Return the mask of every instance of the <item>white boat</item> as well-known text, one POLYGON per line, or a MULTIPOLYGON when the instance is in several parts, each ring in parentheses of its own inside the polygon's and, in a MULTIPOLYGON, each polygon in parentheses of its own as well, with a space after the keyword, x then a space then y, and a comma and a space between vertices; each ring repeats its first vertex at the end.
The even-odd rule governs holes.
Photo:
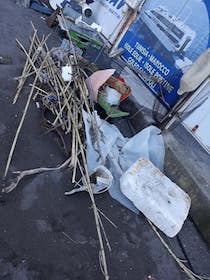
POLYGON ((156 37, 165 47, 168 51, 176 53, 182 53, 186 51, 192 43, 195 37, 196 33, 187 25, 185 23, 174 16, 171 16, 168 11, 168 10, 163 7, 157 7, 159 8, 144 11, 141 16, 142 20, 150 30, 156 37))

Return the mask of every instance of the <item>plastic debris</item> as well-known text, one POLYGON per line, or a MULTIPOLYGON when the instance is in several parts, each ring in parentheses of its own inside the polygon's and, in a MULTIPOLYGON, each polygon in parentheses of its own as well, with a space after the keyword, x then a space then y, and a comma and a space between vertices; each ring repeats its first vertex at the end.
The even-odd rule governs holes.
POLYGON ((120 94, 121 92, 121 97, 120 101, 122 101, 128 97, 131 93, 131 88, 127 85, 126 84, 126 83, 123 77, 115 78, 117 77, 112 76, 106 81, 108 82, 106 82, 109 87, 113 88, 119 92, 120 94))
POLYGON ((40 109, 40 103, 39 102, 35 102, 37 108, 40 109))
POLYGON ((108 87, 114 89, 121 94, 120 101, 122 101, 126 98, 131 94, 131 90, 129 86, 126 85, 125 80, 121 77, 117 78, 112 75, 115 73, 115 69, 108 69, 104 70, 100 70, 95 72, 90 76, 86 79, 86 83, 91 96, 96 103, 98 94, 100 88, 106 83, 108 87))
POLYGON ((102 27, 96 23, 94 22, 89 26, 92 28, 98 31, 98 32, 102 32, 102 27))
POLYGON ((134 212, 138 213, 139 211, 134 205, 120 190, 120 178, 123 174, 135 161, 141 157, 151 160, 158 168, 163 169, 164 158, 165 152, 163 139, 159 129, 157 127, 151 126, 146 128, 130 139, 123 136, 115 125, 110 124, 99 117, 95 111, 94 116, 96 120, 96 124, 99 129, 97 143, 92 134, 91 121, 87 113, 83 109, 83 116, 85 124, 85 128, 87 145, 87 161, 89 173, 91 173, 97 167, 104 164, 106 161, 106 166, 112 174, 114 179, 112 185, 108 190, 111 196, 123 205, 134 212), (100 147, 101 155, 98 149, 98 146, 100 147))
POLYGON ((68 65, 64 66, 62 68, 62 77, 65 82, 68 82, 72 80, 72 75, 73 71, 72 70, 72 66, 68 65))
POLYGON ((163 138, 161 134, 161 130, 158 128, 154 126, 149 126, 138 133, 127 141, 125 145, 122 147, 120 155, 119 162, 122 167, 123 170, 125 171, 135 162, 141 157, 151 161, 152 163, 162 171, 163 171, 164 165, 165 150, 163 138))
POLYGON ((120 179, 120 188, 123 193, 141 212, 169 237, 175 237, 181 229, 184 222, 188 215, 191 203, 190 197, 180 188, 167 177, 148 160, 143 159, 139 159, 124 173, 120 179))
POLYGON ((104 91, 106 94, 106 101, 111 105, 118 105, 120 101, 121 95, 118 91, 114 89, 109 87, 110 86, 106 86, 104 90, 104 91))
POLYGON ((100 106, 104 109, 108 117, 112 118, 116 118, 128 116, 129 114, 128 112, 124 112, 119 110, 117 107, 118 106, 112 106, 107 100, 107 94, 103 92, 99 92, 98 96, 98 100, 97 101, 100 106))
POLYGON ((52 53, 53 57, 60 61, 64 61, 69 55, 75 53, 79 57, 81 57, 83 53, 83 51, 77 47, 76 46, 72 46, 72 44, 70 44, 70 41, 66 39, 63 39, 61 44, 59 48, 54 49, 52 53))
POLYGON ((123 79, 123 81, 112 76, 116 69, 105 69, 107 70, 102 70, 94 72, 91 76, 86 79, 86 83, 90 93, 90 97, 96 102, 105 110, 107 115, 112 118, 122 117, 130 115, 129 113, 120 111, 117 106, 112 105, 118 105, 120 101, 124 100, 129 95, 131 91, 129 87, 125 83, 123 79))
POLYGON ((49 74, 46 70, 42 70, 40 73, 39 80, 40 78, 40 82, 45 84, 49 82, 51 80, 51 76, 49 74))
MULTIPOLYGON (((59 168, 53 168, 53 170, 64 168, 64 165, 72 168, 72 172, 68 172, 71 183, 79 184, 82 179, 88 191, 91 202, 99 243, 100 266, 107 280, 109 277, 104 246, 105 245, 103 237, 104 229, 97 205, 96 205, 87 165, 84 131, 84 121, 82 117, 82 111, 84 107, 91 117, 92 103, 89 99, 89 94, 85 83, 85 79, 87 75, 84 69, 79 66, 79 58, 74 54, 74 60, 69 56, 65 68, 60 67, 66 64, 60 62, 53 58, 52 50, 48 49, 47 40, 49 35, 39 38, 37 31, 33 25, 32 26, 34 31, 30 38, 31 43, 28 50, 24 46, 17 38, 17 43, 26 56, 26 61, 21 76, 18 80, 17 90, 14 99, 15 104, 26 82, 30 77, 30 89, 27 93, 26 101, 21 118, 16 131, 7 160, 4 175, 5 180, 9 169, 22 128, 32 100, 40 102, 42 114, 42 125, 46 128, 48 132, 55 131, 59 137, 63 149, 68 157, 67 165, 63 163, 59 168), (43 79, 40 79, 40 74, 45 69, 51 78, 47 83, 43 83, 43 79), (75 80, 66 84, 61 77, 69 81, 71 78, 72 72, 70 67, 71 63, 74 70, 77 75, 75 80), (66 67, 67 67, 67 77, 61 74, 65 74, 66 67)), ((15 181, 7 187, 2 190, 2 192, 10 192, 15 189, 20 181, 24 177, 46 171, 52 171, 52 168, 38 168, 20 172, 15 181)), ((101 174, 96 177, 96 185, 103 187, 109 183, 108 177, 101 174)), ((95 136, 98 132, 96 128, 93 128, 92 131, 95 136)))
POLYGON ((90 97, 95 101, 97 101, 97 97, 99 89, 107 80, 108 78, 114 74, 115 70, 116 69, 108 69, 104 70, 101 70, 94 72, 91 76, 86 79, 86 83, 89 91, 90 93, 90 97))
POLYGON ((62 2, 63 4, 64 0, 49 0, 50 5, 52 8, 52 9, 56 10, 57 6, 62 7, 62 2))
POLYGON ((113 182, 113 177, 111 173, 107 168, 103 166, 98 166, 100 167, 97 167, 91 175, 90 174, 91 179, 96 181, 95 184, 95 188, 96 188, 98 192, 100 192, 104 190, 108 190, 111 186, 113 182))
POLYGON ((79 27, 90 31, 94 31, 101 32, 102 29, 101 26, 95 23, 92 23, 90 24, 84 20, 85 18, 82 15, 78 16, 75 20, 75 24, 79 27))
MULTIPOLYGON (((113 177, 111 173, 107 168, 103 166, 100 166, 96 168, 90 176, 91 183, 92 189, 94 194, 100 194, 108 190, 111 186, 113 182, 113 177)), ((84 182, 80 187, 64 193, 66 194, 64 195, 71 195, 80 192, 84 191, 88 191, 87 187, 84 182)))

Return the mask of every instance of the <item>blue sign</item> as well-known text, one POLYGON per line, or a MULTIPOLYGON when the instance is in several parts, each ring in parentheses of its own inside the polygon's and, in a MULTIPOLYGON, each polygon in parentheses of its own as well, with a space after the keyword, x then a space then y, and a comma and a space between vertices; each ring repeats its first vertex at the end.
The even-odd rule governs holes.
POLYGON ((120 9, 124 6, 125 2, 125 0, 105 0, 110 4, 111 4, 115 7, 117 8, 115 9, 120 9))
POLYGON ((174 105, 178 99, 177 91, 179 87, 180 78, 193 62, 210 46, 209 23, 210 1, 194 0, 178 0, 174 1, 162 0, 148 0, 139 15, 124 36, 118 46, 124 48, 124 58, 131 67, 134 68, 140 77, 151 91, 156 95, 162 93, 164 97, 166 105, 170 107, 174 105))

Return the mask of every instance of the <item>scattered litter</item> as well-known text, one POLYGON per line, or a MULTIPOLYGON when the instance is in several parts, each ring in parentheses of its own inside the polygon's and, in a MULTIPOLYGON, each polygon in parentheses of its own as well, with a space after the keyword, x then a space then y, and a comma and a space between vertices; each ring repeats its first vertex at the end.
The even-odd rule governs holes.
POLYGON ((112 118, 116 118, 125 117, 129 115, 129 113, 128 112, 124 112, 120 110, 119 110, 117 106, 112 106, 107 100, 107 93, 102 91, 100 91, 98 95, 97 103, 104 109, 108 117, 112 118))
POLYGON ((40 73, 39 78, 41 83, 46 84, 50 81, 51 77, 49 73, 45 70, 42 70, 40 73))
POLYGON ((149 160, 157 167, 163 172, 164 164, 165 150, 163 138, 160 129, 154 126, 149 126, 138 133, 127 141, 125 145, 122 147, 119 162, 125 172, 134 162, 135 162, 141 157, 145 159, 149 160))
POLYGON ((42 97, 42 102, 44 106, 50 110, 51 110, 55 109, 58 102, 58 100, 56 96, 52 94, 49 94, 42 97))
MULTIPOLYGON (((74 189, 64 193, 68 195, 82 191, 87 191, 91 200, 100 247, 100 264, 105 280, 109 280, 103 237, 110 251, 111 249, 101 219, 101 215, 108 219, 96 206, 94 195, 108 191, 111 196, 129 209, 136 213, 140 211, 167 235, 171 237, 175 236, 181 228, 190 208, 190 198, 183 191, 160 172, 163 168, 165 150, 161 132, 157 127, 151 126, 146 128, 131 138, 125 138, 115 126, 100 118, 94 110, 93 101, 101 106, 106 112, 108 116, 113 118, 126 116, 130 113, 120 111, 117 106, 131 94, 131 90, 122 77, 117 78, 113 76, 115 69, 109 69, 97 71, 91 71, 92 75, 88 77, 86 68, 82 68, 82 58, 83 50, 90 48, 97 49, 100 53, 104 43, 99 34, 102 30, 101 26, 92 20, 92 9, 88 4, 94 1, 80 1, 81 13, 71 7, 69 1, 57 0, 42 1, 38 0, 31 0, 31 8, 49 15, 47 22, 48 26, 53 26, 57 21, 62 31, 66 31, 67 39, 63 39, 60 47, 49 50, 47 44, 48 36, 38 37, 37 30, 33 27, 34 32, 30 38, 30 46, 28 50, 17 40, 18 45, 26 56, 26 62, 21 76, 17 78, 18 82, 17 90, 13 104, 17 101, 28 78, 32 80, 31 88, 8 158, 4 176, 8 173, 18 139, 31 102, 33 99, 37 107, 42 109, 43 125, 48 132, 53 131, 57 133, 67 156, 67 160, 58 167, 48 168, 38 168, 29 170, 14 172, 18 174, 14 182, 4 188, 1 192, 8 193, 14 190, 23 178, 31 175, 68 168, 72 169, 72 183, 74 183, 74 189), (70 145, 66 145, 66 137, 70 141, 70 145), (80 178, 77 182, 76 178, 79 172, 80 178)), ((120 55, 122 49, 112 53, 112 57, 120 55)), ((29 1, 15 0, 28 6, 29 1)), ((180 265, 188 275, 192 275, 184 267, 180 265)), ((5 57, 0 56, 0 63, 4 62, 5 57)))
POLYGON ((56 48, 52 50, 52 54, 53 58, 57 59, 59 61, 65 62, 68 57, 74 53, 80 58, 84 52, 79 48, 70 44, 69 40, 65 39, 63 39, 61 44, 60 47, 56 48))
POLYGON ((36 106, 39 110, 40 106, 39 102, 36 102, 36 106))
POLYGON ((120 178, 133 163, 141 157, 150 160, 159 168, 163 171, 164 156, 165 152, 163 139, 159 129, 153 126, 148 127, 143 130, 130 139, 123 136, 116 126, 109 124, 107 121, 100 119, 96 112, 94 113, 97 126, 99 130, 98 136, 96 141, 92 134, 91 120, 87 113, 83 109, 83 117, 85 122, 85 126, 87 146, 87 161, 89 173, 92 173, 95 168, 102 165, 106 162, 106 166, 112 174, 114 179, 112 185, 108 190, 111 196, 125 206, 136 213, 140 212, 127 197, 126 198, 120 189, 120 178), (101 149, 99 154, 98 145, 101 149))
POLYGON ((111 76, 107 81, 107 85, 116 90, 120 93, 121 93, 121 97, 120 101, 122 101, 126 99, 131 93, 131 89, 126 83, 123 77, 115 78, 117 77, 111 76))
POLYGON ((119 103, 130 95, 131 90, 125 83, 125 81, 120 78, 118 79, 113 76, 115 69, 108 69, 102 70, 97 71, 85 80, 90 93, 92 99, 100 105, 105 111, 108 117, 113 118, 124 117, 129 115, 129 113, 120 111, 116 105, 119 105, 119 103))
POLYGON ((72 74, 73 74, 71 65, 65 65, 67 66, 63 66, 62 69, 62 77, 65 82, 71 82, 72 80, 72 74))
MULTIPOLYGON (((55 49, 49 50, 47 43, 48 36, 39 37, 33 24, 33 33, 30 39, 30 45, 28 51, 19 40, 16 40, 18 45, 25 55, 26 59, 25 65, 22 74, 18 79, 18 84, 17 89, 13 103, 17 101, 28 78, 32 81, 25 106, 8 157, 4 174, 6 178, 12 160, 22 127, 32 100, 40 103, 42 109, 43 125, 48 131, 55 131, 58 135, 68 158, 59 168, 40 168, 19 172, 15 181, 1 191, 7 193, 15 189, 21 180, 26 176, 47 171, 57 170, 65 167, 69 167, 73 170, 71 180, 75 185, 80 183, 76 181, 76 176, 79 172, 83 184, 87 190, 91 201, 100 248, 100 266, 103 272, 105 279, 108 280, 109 278, 104 247, 104 239, 109 249, 110 247, 93 194, 94 189, 91 183, 87 165, 85 145, 84 124, 83 116, 82 112, 84 107, 91 119, 93 125, 95 121, 92 116, 88 90, 85 81, 87 75, 84 69, 78 65, 78 58, 75 52, 70 36, 69 37, 72 46, 73 54, 73 58, 70 53, 67 56, 69 63, 67 67, 68 73, 63 77, 69 82, 64 82, 62 76, 62 61, 58 61, 53 55, 55 49), (72 73, 68 70, 71 65, 72 73), (75 69, 75 78, 72 74, 75 69), (66 144, 67 139, 71 144, 66 144)), ((97 166, 96 172, 100 173, 96 177, 95 187, 103 187, 102 192, 106 190, 110 185, 111 175, 107 169, 106 172, 97 166), (103 189, 106 184, 107 188, 103 189)), ((94 135, 97 135, 97 128, 95 125, 92 129, 94 135)))
POLYGON ((98 31, 98 32, 102 32, 102 27, 96 23, 94 21, 90 26, 91 28, 98 31))
POLYGON ((65 1, 63 0, 49 0, 50 5, 54 11, 55 9, 56 11, 57 6, 62 7, 62 5, 61 4, 65 1))
POLYGON ((82 49, 86 49, 90 47, 97 49, 101 49, 103 47, 104 43, 100 36, 98 32, 94 29, 85 21, 84 22, 84 18, 81 18, 81 15, 76 12, 71 8, 70 11, 68 18, 70 15, 73 16, 75 12, 77 14, 73 17, 72 17, 71 21, 59 15, 57 17, 58 22, 61 29, 62 30, 68 32, 70 36, 72 41, 76 43, 78 47, 82 49))
POLYGON ((103 192, 109 189, 111 186, 113 182, 113 177, 111 173, 107 168, 103 166, 99 166, 94 170, 92 174, 90 174, 90 179, 92 179, 94 181, 95 187, 98 191, 99 192, 103 192))
POLYGON ((86 83, 89 91, 90 93, 91 98, 96 102, 97 102, 97 98, 99 89, 108 79, 108 78, 114 74, 115 70, 116 69, 108 69, 104 70, 100 70, 95 72, 90 76, 86 79, 86 83))
POLYGON ((188 215, 191 202, 190 197, 182 190, 149 161, 144 159, 139 159, 120 177, 120 187, 123 194, 150 220, 161 230, 168 236, 172 237, 176 236, 181 229, 184 222, 188 215))
POLYGON ((91 46, 92 47, 96 49, 101 49, 103 45, 103 43, 101 39, 98 35, 98 34, 99 33, 94 30, 93 29, 88 31, 86 29, 84 33, 84 27, 80 28, 78 26, 74 25, 70 27, 69 33, 73 42, 75 42, 78 47, 82 49, 86 49, 91 46))
POLYGON ((120 100, 121 96, 121 95, 118 91, 114 89, 109 87, 110 86, 106 86, 104 90, 104 91, 106 95, 106 101, 111 105, 119 105, 120 100))
MULTIPOLYGON (((113 177, 111 173, 107 168, 103 166, 99 166, 94 170, 92 174, 90 174, 91 185, 93 190, 93 194, 100 194, 108 190, 111 186, 113 182, 113 177)), ((71 191, 67 192, 65 192, 65 195, 70 195, 74 194, 78 192, 84 191, 88 191, 87 187, 84 185, 82 185, 78 188, 76 188, 71 191)))

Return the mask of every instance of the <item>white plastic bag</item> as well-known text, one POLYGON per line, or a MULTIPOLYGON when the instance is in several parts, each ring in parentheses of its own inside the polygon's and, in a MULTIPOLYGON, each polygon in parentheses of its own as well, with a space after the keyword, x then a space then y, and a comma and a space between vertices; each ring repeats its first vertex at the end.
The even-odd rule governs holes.
POLYGON ((163 170, 164 158, 165 153, 163 140, 161 132, 158 128, 153 126, 147 127, 130 139, 123 136, 116 126, 110 124, 106 121, 101 119, 94 111, 95 116, 94 120, 99 130, 97 138, 99 143, 96 143, 96 140, 93 134, 93 130, 91 127, 91 120, 87 113, 83 110, 83 116, 85 124, 87 147, 87 161, 89 173, 93 172, 94 169, 106 163, 106 167, 110 170, 114 179, 112 185, 108 190, 111 196, 126 207, 135 212, 138 213, 139 211, 132 203, 120 190, 120 178, 123 174, 135 161, 141 157, 148 159, 161 170, 163 170), (100 155, 98 148, 98 144, 99 144, 102 157, 100 155))
POLYGON ((149 126, 141 131, 133 137, 128 140, 128 141, 122 149, 119 160, 120 164, 121 165, 123 170, 125 171, 137 160, 141 157, 149 160, 157 167, 161 170, 163 171, 164 158, 165 154, 164 143, 161 133, 160 129, 154 126, 149 126))

